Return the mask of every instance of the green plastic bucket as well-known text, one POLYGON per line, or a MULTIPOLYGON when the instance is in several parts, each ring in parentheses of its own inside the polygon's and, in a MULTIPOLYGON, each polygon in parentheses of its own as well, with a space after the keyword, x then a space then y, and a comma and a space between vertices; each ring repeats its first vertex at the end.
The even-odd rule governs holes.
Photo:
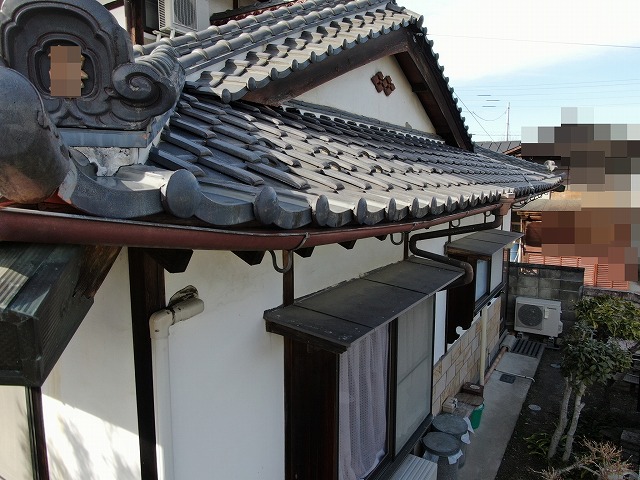
POLYGON ((471 426, 475 429, 479 428, 481 422, 482 414, 482 413, 484 409, 484 404, 482 404, 478 406, 471 412, 470 419, 471 426))

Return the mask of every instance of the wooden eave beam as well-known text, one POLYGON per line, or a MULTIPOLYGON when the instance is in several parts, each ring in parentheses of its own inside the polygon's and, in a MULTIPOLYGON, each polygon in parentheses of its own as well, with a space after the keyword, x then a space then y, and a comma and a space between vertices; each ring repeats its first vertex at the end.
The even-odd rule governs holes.
POLYGON ((370 39, 365 43, 331 56, 321 62, 309 65, 306 69, 294 72, 283 79, 271 82, 264 87, 246 94, 243 99, 252 102, 277 106, 306 92, 370 62, 389 56, 394 56, 412 85, 426 112, 436 129, 436 133, 444 138, 447 144, 472 151, 473 146, 461 120, 455 104, 433 54, 424 41, 415 37, 414 27, 406 27, 374 39, 370 39))
POLYGON ((384 57, 397 54, 408 49, 408 36, 404 28, 378 37, 329 57, 320 63, 310 64, 306 69, 294 72, 283 79, 271 82, 261 89, 250 92, 244 96, 243 100, 275 106, 279 105, 352 70, 384 57))
POLYGON ((413 31, 406 30, 406 36, 411 37, 411 41, 407 41, 408 49, 403 54, 396 57, 406 76, 417 91, 416 92, 436 129, 436 133, 443 137, 448 144, 472 151, 473 147, 471 140, 465 129, 454 101, 447 85, 443 78, 436 59, 424 41, 420 40, 414 42, 413 31))

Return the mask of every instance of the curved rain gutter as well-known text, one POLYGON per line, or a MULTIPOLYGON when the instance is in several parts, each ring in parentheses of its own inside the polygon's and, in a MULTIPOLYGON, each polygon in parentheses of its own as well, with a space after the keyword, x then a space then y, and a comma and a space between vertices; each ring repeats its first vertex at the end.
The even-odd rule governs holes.
MULTIPOLYGON (((492 212, 501 208, 501 204, 494 204, 441 216, 429 220, 401 222, 380 225, 325 229, 314 229, 290 231, 274 230, 228 230, 137 221, 99 218, 81 215, 46 212, 9 207, 0 209, 0 241, 122 246, 148 248, 160 248, 245 251, 293 250, 399 233, 407 233, 486 212, 492 212)), ((448 232, 444 230, 432 233, 448 232)))
POLYGON ((491 212, 495 215, 494 221, 428 232, 420 233, 412 235, 409 240, 409 249, 411 253, 417 256, 429 259, 465 270, 464 275, 447 286, 447 289, 453 288, 469 284, 473 280, 474 276, 473 268, 469 263, 442 255, 437 254, 421 249, 417 246, 417 242, 425 240, 475 232, 485 230, 493 229, 501 226, 503 222, 503 218, 509 211, 515 200, 514 195, 501 198, 499 206, 491 212))

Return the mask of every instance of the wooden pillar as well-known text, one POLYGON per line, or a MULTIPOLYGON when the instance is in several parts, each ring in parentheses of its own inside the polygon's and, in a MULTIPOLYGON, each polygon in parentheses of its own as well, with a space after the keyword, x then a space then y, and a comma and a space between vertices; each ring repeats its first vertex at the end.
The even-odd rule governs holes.
POLYGON ((130 36, 131 40, 134 44, 144 44, 145 6, 145 0, 124 0, 124 4, 126 23, 126 29, 130 36))
POLYGON ((32 456, 32 461, 35 480, 49 480, 48 457, 44 424, 44 417, 42 403, 42 395, 40 387, 25 387, 26 399, 29 422, 30 439, 32 456))
POLYGON ((142 249, 130 248, 128 252, 134 356, 136 392, 141 468, 141 480, 157 480, 156 438, 153 388, 152 351, 149 327, 149 318, 151 314, 165 307, 165 295, 164 272, 162 267, 142 249))

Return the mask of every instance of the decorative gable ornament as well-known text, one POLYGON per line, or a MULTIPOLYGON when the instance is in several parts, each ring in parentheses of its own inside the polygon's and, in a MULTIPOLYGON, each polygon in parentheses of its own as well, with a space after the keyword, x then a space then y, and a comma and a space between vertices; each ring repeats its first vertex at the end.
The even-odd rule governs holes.
POLYGON ((184 83, 184 72, 171 45, 158 47, 151 54, 134 59, 132 44, 125 30, 120 27, 115 19, 104 7, 94 0, 5 0, 0 11, 0 52, 7 66, 21 73, 33 83, 54 123, 59 127, 79 127, 136 130, 144 129, 152 118, 171 109, 176 103, 184 83), (51 49, 58 46, 79 47, 82 58, 82 87, 79 96, 56 96, 51 93, 51 49))
POLYGON ((396 88, 392 81, 391 76, 384 76, 381 72, 377 72, 371 79, 371 80, 375 87, 378 93, 383 92, 388 97, 396 88))

